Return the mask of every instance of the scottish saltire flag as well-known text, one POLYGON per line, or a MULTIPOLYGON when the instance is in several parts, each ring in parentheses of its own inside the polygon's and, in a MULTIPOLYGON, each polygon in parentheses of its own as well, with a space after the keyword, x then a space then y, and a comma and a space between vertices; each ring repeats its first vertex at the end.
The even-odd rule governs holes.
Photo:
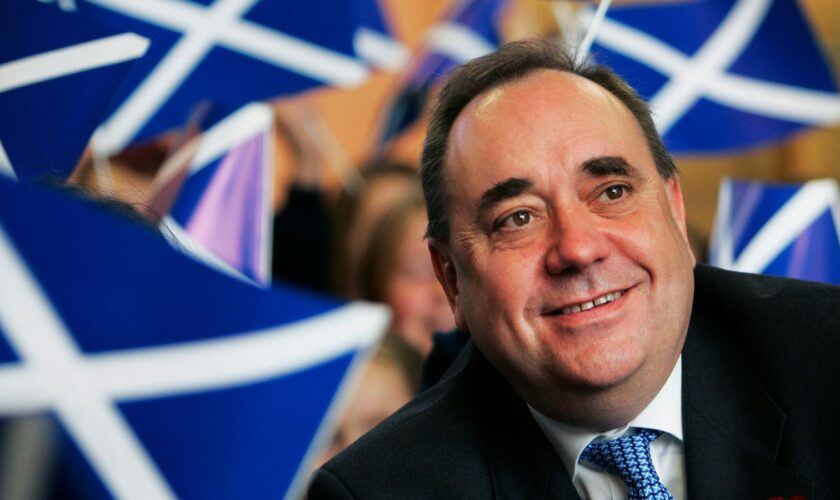
POLYGON ((29 181, 45 177, 63 181, 73 170, 90 138, 134 61, 145 53, 149 41, 132 33, 105 28, 91 21, 67 22, 66 16, 54 8, 32 0, 0 0, 0 171, 23 181, 29 181))
POLYGON ((239 110, 193 140, 197 143, 184 145, 190 152, 183 179, 176 179, 180 184, 176 197, 163 222, 184 248, 212 265, 221 265, 223 269, 232 270, 266 287, 271 279, 272 212, 274 157, 274 115, 270 107, 264 104, 251 104, 239 110))
POLYGON ((371 14, 360 19, 358 2, 367 8, 378 7, 372 0, 74 0, 64 0, 68 24, 75 18, 93 18, 110 26, 132 30, 152 40, 150 49, 133 70, 95 138, 95 147, 102 152, 119 151, 131 142, 147 138, 185 123, 200 102, 212 104, 203 126, 208 127, 247 103, 296 92, 320 85, 351 86, 364 82, 369 72, 368 64, 356 53, 354 42, 359 27, 379 34, 385 23, 371 21, 371 14))
POLYGON ((423 47, 407 70, 404 88, 389 109, 383 125, 381 143, 387 143, 406 129, 421 116, 431 87, 455 67, 476 57, 484 55, 496 49, 501 41, 498 27, 499 19, 507 2, 506 0, 459 0, 455 5, 451 13, 441 22, 432 27, 428 33, 423 47))
POLYGON ((830 179, 818 180, 800 184, 768 184, 755 181, 738 181, 726 179, 722 182, 710 252, 710 264, 738 271, 766 274, 840 284, 840 193, 836 182, 830 179))
POLYGON ((298 498, 319 443, 329 437, 328 423, 347 375, 368 352, 388 323, 387 314, 382 307, 358 303, 344 304, 290 288, 264 290, 230 278, 178 253, 153 230, 133 225, 88 203, 0 179, 0 414, 7 417, 37 413, 50 413, 68 438, 68 476, 82 498, 164 499, 169 498, 298 498))
MULTIPOLYGON (((631 84, 651 105, 656 123, 669 150, 675 153, 721 152, 775 141, 803 127, 827 125, 840 121, 840 95, 805 19, 795 0, 697 0, 672 4, 612 7, 599 30, 592 51, 597 61, 611 66, 631 84)), ((582 21, 587 25, 593 14, 587 9, 582 21)))

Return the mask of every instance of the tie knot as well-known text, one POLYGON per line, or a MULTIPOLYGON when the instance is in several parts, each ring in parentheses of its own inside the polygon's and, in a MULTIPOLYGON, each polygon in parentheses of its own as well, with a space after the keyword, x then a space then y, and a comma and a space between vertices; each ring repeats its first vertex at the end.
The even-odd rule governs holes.
POLYGON ((596 465, 607 471, 620 477, 628 485, 628 499, 633 500, 649 499, 662 500, 673 500, 672 496, 661 482, 653 464, 650 451, 650 443, 658 438, 663 432, 651 429, 641 428, 635 434, 623 436, 613 440, 593 441, 585 448, 580 457, 580 461, 585 461, 596 465))

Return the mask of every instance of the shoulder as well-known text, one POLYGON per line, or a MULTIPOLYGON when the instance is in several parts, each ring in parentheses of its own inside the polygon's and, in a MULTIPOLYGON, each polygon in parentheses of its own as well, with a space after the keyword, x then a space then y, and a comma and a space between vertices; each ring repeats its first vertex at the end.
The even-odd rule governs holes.
POLYGON ((840 287, 820 283, 726 271, 707 266, 698 265, 695 271, 695 300, 691 323, 704 325, 704 342, 712 343, 725 338, 725 344, 745 355, 743 362, 751 365, 763 380, 767 391, 781 402, 788 400, 800 405, 805 404, 800 399, 812 399, 811 405, 832 405, 824 411, 837 416, 840 399, 833 381, 840 379, 840 364, 836 363, 840 342, 840 287))
POLYGON ((761 301, 809 299, 817 298, 832 301, 840 301, 840 287, 822 283, 779 277, 729 271, 706 265, 698 264, 695 269, 695 296, 700 299, 713 299, 723 300, 733 304, 761 301))
POLYGON ((711 316, 726 319, 751 331, 760 331, 764 338, 778 336, 803 339, 815 336, 840 347, 840 336, 836 332, 840 319, 840 287, 827 284, 784 278, 732 272, 708 266, 698 265, 695 271, 695 296, 693 310, 693 316, 711 316))

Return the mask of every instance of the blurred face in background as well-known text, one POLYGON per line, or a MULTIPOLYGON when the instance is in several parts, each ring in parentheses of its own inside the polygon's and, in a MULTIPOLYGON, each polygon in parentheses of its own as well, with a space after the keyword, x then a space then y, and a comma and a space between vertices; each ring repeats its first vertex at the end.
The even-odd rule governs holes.
POLYGON ((408 196, 419 191, 419 185, 416 178, 393 174, 382 176, 369 180, 363 195, 359 201, 357 212, 348 236, 347 249, 350 266, 357 265, 365 249, 369 245, 372 233, 378 224, 391 208, 397 205, 408 196))
POLYGON ((405 368, 400 365, 400 360, 384 355, 381 352, 374 356, 364 371, 359 384, 338 424, 332 443, 321 458, 322 464, 351 444, 405 404, 415 395, 414 384, 410 381, 405 368))
POLYGON ((455 327, 454 318, 442 288, 436 278, 424 238, 427 218, 423 209, 419 207, 409 215, 402 230, 402 236, 397 246, 394 267, 385 281, 383 301, 391 306, 394 315, 392 324, 394 332, 420 353, 426 356, 432 349, 432 334, 436 331, 448 331, 455 327))

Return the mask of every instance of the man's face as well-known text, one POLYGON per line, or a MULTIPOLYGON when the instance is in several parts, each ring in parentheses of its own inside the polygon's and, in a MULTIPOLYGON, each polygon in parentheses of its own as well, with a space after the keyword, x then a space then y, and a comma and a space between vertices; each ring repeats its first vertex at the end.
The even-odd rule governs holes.
POLYGON ((658 173, 641 130, 633 115, 620 101, 598 85, 568 73, 544 70, 481 94, 464 109, 453 125, 445 165, 445 180, 449 196, 450 242, 431 242, 433 260, 460 327, 470 331, 480 349, 532 405, 545 412, 542 402, 554 388, 565 394, 589 394, 618 387, 628 388, 630 394, 652 398, 672 369, 682 347, 693 295, 693 259, 686 240, 681 190, 676 179, 664 180, 658 173))

